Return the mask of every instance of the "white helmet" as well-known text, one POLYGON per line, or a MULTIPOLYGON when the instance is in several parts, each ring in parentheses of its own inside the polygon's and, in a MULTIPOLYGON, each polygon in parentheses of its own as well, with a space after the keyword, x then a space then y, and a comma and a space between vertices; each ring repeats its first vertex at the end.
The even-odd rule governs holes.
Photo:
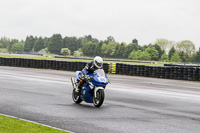
POLYGON ((94 65, 98 68, 100 68, 98 69, 102 68, 103 64, 103 60, 100 56, 96 56, 93 61, 94 65))

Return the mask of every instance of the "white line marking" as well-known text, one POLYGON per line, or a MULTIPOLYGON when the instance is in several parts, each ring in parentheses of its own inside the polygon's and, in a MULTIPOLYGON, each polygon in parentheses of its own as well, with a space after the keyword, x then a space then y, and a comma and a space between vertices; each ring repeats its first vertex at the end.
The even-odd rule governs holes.
POLYGON ((24 119, 17 117, 13 116, 0 113, 0 115, 12 118, 24 121, 32 123, 39 125, 46 126, 44 127, 49 127, 54 129, 67 132, 74 133, 74 132, 67 130, 66 130, 59 128, 48 125, 47 125, 33 121, 25 119, 24 119))

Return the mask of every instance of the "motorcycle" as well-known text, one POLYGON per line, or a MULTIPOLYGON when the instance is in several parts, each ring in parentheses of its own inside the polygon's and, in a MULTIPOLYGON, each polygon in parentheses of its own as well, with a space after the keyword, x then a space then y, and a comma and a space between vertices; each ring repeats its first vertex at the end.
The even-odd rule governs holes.
POLYGON ((87 103, 94 103, 92 104, 96 107, 100 107, 103 104, 105 96, 104 90, 109 82, 108 78, 103 69, 98 69, 92 74, 88 74, 87 76, 89 80, 86 80, 86 81, 81 88, 79 95, 76 91, 75 91, 78 86, 77 84, 81 79, 82 75, 81 71, 76 71, 76 79, 73 77, 71 77, 72 86, 73 86, 72 98, 75 103, 79 104, 83 101, 85 101, 87 103))

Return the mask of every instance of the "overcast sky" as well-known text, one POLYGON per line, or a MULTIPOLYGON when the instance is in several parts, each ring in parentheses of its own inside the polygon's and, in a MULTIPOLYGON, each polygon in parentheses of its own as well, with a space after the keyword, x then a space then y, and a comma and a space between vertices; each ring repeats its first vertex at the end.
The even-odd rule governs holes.
POLYGON ((157 39, 162 38, 175 41, 190 40, 198 47, 200 46, 200 0, 0 0, 0 37, 5 36, 10 38, 25 39, 27 35, 32 35, 36 36, 49 37, 56 33, 60 33, 62 37, 69 36, 74 36, 81 37, 85 35, 91 35, 95 38, 102 40, 104 40, 109 36, 113 36, 117 42, 123 42, 130 43, 134 38, 138 39, 140 45, 154 43, 157 39))

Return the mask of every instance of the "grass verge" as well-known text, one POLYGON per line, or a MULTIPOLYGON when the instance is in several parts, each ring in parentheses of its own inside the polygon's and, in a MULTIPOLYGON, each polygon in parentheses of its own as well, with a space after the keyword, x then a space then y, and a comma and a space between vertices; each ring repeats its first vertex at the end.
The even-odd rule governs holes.
POLYGON ((58 130, 48 127, 36 124, 29 122, 28 122, 21 120, 8 117, 0 115, 0 133, 65 133, 67 132, 58 130))

